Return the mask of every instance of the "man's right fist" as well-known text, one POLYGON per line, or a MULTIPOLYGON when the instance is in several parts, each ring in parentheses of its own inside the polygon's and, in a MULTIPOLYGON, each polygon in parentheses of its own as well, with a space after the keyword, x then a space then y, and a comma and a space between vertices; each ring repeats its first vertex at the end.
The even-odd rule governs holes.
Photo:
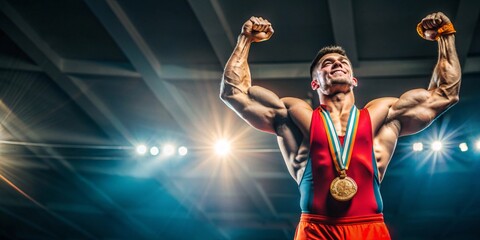
POLYGON ((268 40, 273 35, 274 31, 269 21, 260 17, 251 17, 250 19, 245 22, 242 28, 242 32, 241 34, 245 36, 251 40, 253 42, 259 42, 268 40))

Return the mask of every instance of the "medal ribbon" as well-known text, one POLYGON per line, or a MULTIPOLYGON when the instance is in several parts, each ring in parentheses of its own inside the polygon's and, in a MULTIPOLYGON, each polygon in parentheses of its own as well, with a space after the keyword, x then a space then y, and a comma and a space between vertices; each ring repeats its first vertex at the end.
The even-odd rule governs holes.
POLYGON ((337 171, 340 173, 343 170, 348 170, 348 166, 349 166, 358 126, 359 111, 356 106, 352 106, 349 117, 347 125, 346 133, 344 141, 344 146, 342 147, 329 113, 327 110, 322 108, 320 112, 327 134, 330 152, 337 171))

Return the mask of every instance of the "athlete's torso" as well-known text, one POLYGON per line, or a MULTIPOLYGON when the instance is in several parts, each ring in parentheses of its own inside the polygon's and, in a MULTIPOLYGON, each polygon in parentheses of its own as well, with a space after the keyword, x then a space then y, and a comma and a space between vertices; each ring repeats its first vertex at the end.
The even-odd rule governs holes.
POLYGON ((320 108, 313 111, 310 130, 310 148, 309 157, 304 168, 299 185, 301 196, 301 206, 302 212, 334 217, 353 216, 360 216, 381 213, 383 208, 379 188, 378 174, 377 170, 376 161, 373 151, 373 146, 372 127, 368 110, 364 109, 360 110, 358 125, 358 129, 352 151, 352 156, 347 173, 348 176, 355 180, 358 190, 353 199, 343 202, 334 199, 330 194, 330 184, 338 175, 332 160, 331 154, 328 146, 327 133, 320 116, 320 108))
MULTIPOLYGON (((281 98, 288 111, 287 117, 281 118, 275 122, 275 129, 279 147, 288 170, 293 179, 299 184, 301 180, 309 158, 310 148, 310 129, 313 110, 302 100, 294 98, 281 98)), ((394 151, 400 131, 400 125, 398 120, 392 120, 386 121, 387 115, 394 99, 392 98, 382 98, 373 100, 365 106, 369 113, 374 141, 374 149, 377 165, 379 180, 381 182, 394 151)), ((339 116, 331 115, 336 128, 339 127, 339 135, 343 135, 345 128, 347 119, 343 116, 339 116)))

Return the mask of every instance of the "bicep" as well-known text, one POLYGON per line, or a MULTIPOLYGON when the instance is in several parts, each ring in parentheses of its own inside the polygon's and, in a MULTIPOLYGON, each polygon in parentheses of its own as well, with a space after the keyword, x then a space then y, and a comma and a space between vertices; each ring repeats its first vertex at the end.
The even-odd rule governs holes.
POLYGON ((287 117, 287 111, 285 105, 276 94, 267 89, 257 86, 251 86, 246 93, 233 86, 227 84, 221 87, 225 88, 221 97, 223 101, 239 115, 243 119, 252 126, 262 131, 271 133, 275 133, 275 122, 282 118, 287 117))
POLYGON ((403 94, 396 102, 392 104, 387 117, 387 121, 399 120, 401 127, 400 135, 406 135, 415 133, 422 130, 428 126, 431 122, 451 105, 449 100, 432 90, 418 89, 414 89, 403 94))

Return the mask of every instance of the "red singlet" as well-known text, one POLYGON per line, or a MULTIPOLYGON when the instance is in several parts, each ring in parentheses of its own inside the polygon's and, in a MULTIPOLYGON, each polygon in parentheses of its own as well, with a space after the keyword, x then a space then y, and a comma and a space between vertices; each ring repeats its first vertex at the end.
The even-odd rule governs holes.
MULTIPOLYGON (((357 132, 353 148, 349 167, 346 174, 356 182, 358 189, 353 199, 344 202, 336 200, 330 195, 330 184, 338 175, 334 165, 328 144, 327 133, 320 115, 323 108, 318 108, 313 112, 310 133, 310 158, 299 186, 301 197, 300 205, 302 212, 302 217, 297 229, 296 239, 371 239, 363 237, 354 232, 359 231, 363 234, 375 233, 376 239, 389 239, 389 235, 383 220, 383 205, 380 193, 377 168, 373 150, 372 128, 369 113, 367 109, 360 110, 357 132), (310 235, 314 231, 321 235, 310 235), (311 238, 307 236, 318 236, 311 238), (381 238, 386 235, 388 238, 381 238), (379 226, 382 230, 377 230, 379 226)), ((339 137, 342 144, 343 144, 343 137, 339 137)))

